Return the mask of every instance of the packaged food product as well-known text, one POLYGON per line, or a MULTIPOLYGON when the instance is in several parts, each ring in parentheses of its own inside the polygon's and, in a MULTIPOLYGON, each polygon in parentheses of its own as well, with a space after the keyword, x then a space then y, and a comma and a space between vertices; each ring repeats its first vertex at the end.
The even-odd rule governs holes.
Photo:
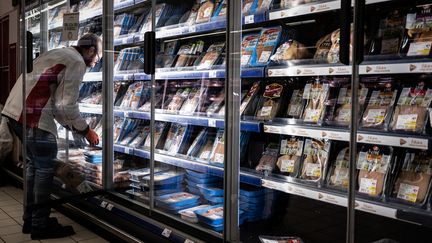
POLYGON ((340 188, 345 190, 348 189, 349 181, 349 165, 350 161, 349 154, 349 149, 350 148, 346 147, 339 151, 339 152, 336 158, 336 159, 330 168, 328 180, 327 184, 332 187, 340 188))
POLYGON ((279 63, 291 60, 296 60, 309 58, 310 54, 305 45, 302 44, 295 40, 290 40, 286 42, 279 46, 274 55, 272 55, 270 59, 275 62, 279 63))
POLYGON ((304 148, 303 157, 303 163, 300 178, 305 180, 314 182, 318 182, 324 177, 326 170, 330 149, 330 142, 326 140, 312 139, 306 139, 304 148))
POLYGON ((181 107, 180 112, 182 114, 193 114, 197 109, 200 103, 201 99, 202 96, 205 91, 203 87, 203 89, 199 88, 192 88, 187 99, 186 99, 181 107))
POLYGON ((428 112, 427 110, 430 106, 432 99, 432 89, 426 88, 424 82, 419 82, 416 87, 407 87, 403 88, 401 93, 398 99, 397 105, 394 112, 392 121, 390 125, 390 128, 395 131, 400 131, 420 133, 424 130, 428 119, 428 112))
POLYGON ((228 0, 216 0, 216 5, 217 7, 215 11, 213 16, 216 17, 222 16, 226 16, 227 10, 227 4, 228 0))
POLYGON ((378 197, 382 194, 385 189, 385 182, 390 165, 392 157, 392 148, 390 147, 371 145, 365 145, 360 151, 358 155, 357 164, 357 169, 359 170, 358 179, 358 192, 364 194, 374 197, 378 197))
MULTIPOLYGON (((303 241, 302 239, 298 237, 284 236, 259 236, 260 241, 263 243, 303 243, 303 241)), ((292 1, 297 1, 295 0, 291 0, 292 1)), ((290 1, 288 0, 284 0, 286 1, 290 1)))
POLYGON ((129 146, 137 148, 142 146, 150 131, 150 130, 149 126, 141 126, 137 128, 138 134, 129 142, 129 146))
POLYGON ((303 148, 304 139, 299 137, 288 137, 282 136, 280 142, 279 157, 276 164, 280 172, 281 173, 289 176, 296 177, 299 171, 303 148))
POLYGON ((208 49, 207 52, 201 60, 199 65, 198 65, 197 69, 210 69, 216 62, 223 51, 225 46, 225 42, 219 42, 221 43, 216 43, 211 45, 208 49))
POLYGON ((178 90, 169 104, 167 108, 167 111, 171 111, 172 112, 180 110, 184 102, 188 97, 191 91, 190 87, 185 89, 180 89, 178 90))
POLYGON ((304 90, 302 89, 296 89, 292 92, 291 96, 287 111, 287 117, 290 118, 299 119, 301 116, 306 103, 304 99, 303 98, 303 94, 304 90))
POLYGON ((255 52, 252 58, 251 63, 252 66, 263 66, 267 65, 270 60, 270 58, 274 52, 278 43, 280 38, 281 38, 282 28, 280 27, 273 27, 271 28, 265 28, 261 31, 259 40, 256 47, 255 52))
POLYGON ((196 21, 195 19, 195 23, 199 24, 200 23, 209 22, 213 14, 213 13, 215 6, 215 5, 212 1, 208 0, 203 3, 202 3, 198 11, 196 21))
POLYGON ((210 197, 219 197, 223 196, 224 191, 222 185, 212 185, 198 184, 197 186, 201 192, 202 194, 202 195, 210 197))
POLYGON ((361 127, 365 128, 386 129, 397 94, 397 90, 393 88, 391 83, 386 83, 373 90, 370 97, 366 108, 363 114, 361 123, 361 127))
POLYGON ((328 97, 329 93, 329 84, 316 78, 313 82, 306 84, 304 90, 303 95, 303 99, 305 99, 307 103, 306 103, 302 118, 304 122, 309 123, 320 124, 325 114, 325 103, 328 97))
POLYGON ((339 44, 340 38, 340 29, 338 29, 331 33, 331 40, 332 44, 331 47, 328 52, 327 59, 328 63, 337 63, 339 62, 339 58, 340 42, 339 44))
POLYGON ((242 43, 241 52, 242 50, 241 59, 241 66, 246 66, 250 65, 250 61, 251 59, 259 39, 259 33, 254 33, 250 34, 247 34, 243 36, 242 43))
POLYGON ((179 22, 182 23, 189 25, 190 25, 194 24, 196 19, 197 19, 198 11, 200 6, 199 3, 195 3, 191 9, 184 14, 182 18, 181 18, 179 22))
POLYGON ((258 164, 255 169, 258 171, 268 172, 272 172, 274 170, 278 155, 278 145, 276 144, 269 144, 263 154, 258 164))
POLYGON ((205 204, 203 205, 198 206, 190 208, 189 208, 179 211, 179 215, 180 214, 182 219, 191 223, 198 223, 198 219, 196 213, 195 215, 195 211, 209 207, 210 205, 205 204))
POLYGON ((222 225, 224 221, 223 218, 223 205, 217 205, 213 206, 210 206, 206 208, 200 209, 195 211, 195 213, 198 217, 199 221, 200 221, 207 224, 211 226, 217 226, 222 225))
POLYGON ((372 40, 369 52, 371 54, 385 55, 396 54, 399 52, 404 31, 404 16, 401 10, 395 10, 392 11, 384 18, 380 20, 378 30, 375 36, 372 40))
MULTIPOLYGON (((254 82, 246 95, 243 99, 240 106, 240 115, 244 115, 246 110, 250 110, 247 108, 253 108, 254 106, 253 104, 255 99, 258 94, 260 89, 260 85, 259 82, 254 82)), ((253 110, 255 109, 250 109, 253 110)))
POLYGON ((327 62, 327 58, 330 50, 332 46, 332 43, 331 34, 329 34, 319 39, 316 44, 316 51, 314 57, 315 60, 326 60, 327 62))
MULTIPOLYGON (((222 166, 223 166, 224 160, 224 131, 223 129, 219 129, 217 132, 216 137, 214 140, 213 146, 211 151, 210 162, 217 165, 222 166)), ((203 154, 204 151, 201 152, 200 159, 203 154)))
POLYGON ((274 0, 257 0, 257 6, 255 12, 255 13, 259 13, 269 10, 271 5, 272 5, 273 1, 274 0))
MULTIPOLYGON (((340 88, 338 93, 337 100, 331 106, 327 111, 326 118, 326 124, 336 126, 349 126, 351 121, 351 91, 350 87, 345 86, 340 88)), ((360 111, 362 111, 368 94, 369 89, 365 87, 361 87, 358 92, 359 102, 360 111)))
POLYGON ((194 195, 186 192, 176 192, 178 193, 174 193, 156 197, 155 201, 158 206, 167 207, 165 208, 177 210, 178 209, 191 208, 188 206, 198 204, 199 196, 194 195))
MULTIPOLYGON (((164 172, 156 173, 154 176, 154 185, 160 188, 163 186, 167 185, 176 187, 179 183, 180 185, 184 178, 184 172, 178 171, 162 171, 164 172), (171 184, 176 184, 174 185, 171 184)), ((142 181, 141 181, 143 185, 148 187, 150 179, 150 174, 146 176, 142 177, 142 181)), ((170 187, 166 187, 164 188, 168 188, 170 187)))
POLYGON ((432 28, 431 30, 432 22, 432 4, 428 3, 430 4, 420 5, 413 9, 408 13, 406 17, 404 37, 402 41, 401 52, 408 56, 427 57, 431 55, 432 41, 432 28))
POLYGON ((210 104, 206 110, 207 115, 210 116, 214 114, 217 114, 222 107, 224 103, 224 90, 222 90, 213 100, 211 104, 210 104))
POLYGON ((113 140, 116 141, 117 141, 117 140, 120 135, 121 130, 123 125, 124 119, 117 117, 115 117, 114 123, 113 136, 113 140))
POLYGON ((399 199, 405 202, 412 203, 423 204, 426 200, 428 195, 432 173, 432 155, 426 151, 407 151, 404 158, 402 167, 397 177, 392 193, 392 197, 399 199))
POLYGON ((274 82, 266 85, 263 95, 260 100, 257 111, 255 117, 259 120, 271 120, 276 117, 282 105, 281 103, 284 97, 286 86, 284 83, 278 83, 274 82))
POLYGON ((188 132, 188 130, 187 132, 188 126, 183 124, 173 123, 170 128, 167 136, 165 141, 164 150, 165 150, 172 154, 177 154, 179 151, 183 142, 185 139, 188 132))
MULTIPOLYGON (((167 123, 163 122, 155 122, 155 129, 154 134, 155 132, 154 139, 154 143, 155 147, 158 147, 159 141, 161 137, 162 136, 163 136, 167 127, 167 123)), ((145 148, 149 148, 151 144, 151 137, 149 136, 147 136, 144 145, 145 148)))
POLYGON ((254 5, 255 5, 257 0, 244 0, 243 3, 242 12, 244 15, 248 14, 254 9, 254 5))

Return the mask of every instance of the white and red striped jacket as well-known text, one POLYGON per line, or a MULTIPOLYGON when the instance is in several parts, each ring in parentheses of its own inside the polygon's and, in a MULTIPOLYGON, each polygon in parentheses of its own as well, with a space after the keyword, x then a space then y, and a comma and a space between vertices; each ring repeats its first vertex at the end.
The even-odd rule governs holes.
POLYGON ((38 57, 34 62, 33 71, 26 75, 26 112, 23 111, 22 90, 22 74, 18 79, 11 92, 7 100, 4 108, 2 114, 23 124, 23 116, 26 115, 26 121, 27 127, 36 128, 52 133, 57 136, 57 129, 54 120, 55 119, 62 125, 75 131, 84 133, 88 130, 88 126, 85 120, 81 117, 77 101, 79 93, 79 88, 86 70, 86 66, 82 56, 74 47, 55 49, 47 52, 38 57))

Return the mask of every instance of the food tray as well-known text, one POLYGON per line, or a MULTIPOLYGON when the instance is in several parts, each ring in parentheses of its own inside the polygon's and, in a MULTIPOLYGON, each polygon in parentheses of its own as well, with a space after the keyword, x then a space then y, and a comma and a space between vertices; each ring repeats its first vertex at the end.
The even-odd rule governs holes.
POLYGON ((223 224, 224 220, 223 219, 223 205, 213 205, 215 206, 210 206, 202 209, 196 210, 195 213, 197 216, 200 222, 202 222, 210 226, 217 227, 223 224))
POLYGON ((201 194, 200 190, 196 187, 188 185, 187 188, 188 189, 190 193, 197 195, 200 195, 201 194))
POLYGON ((213 205, 220 204, 224 202, 224 198, 222 197, 213 197, 204 195, 204 198, 208 201, 213 205))
POLYGON ((188 174, 187 173, 186 178, 195 183, 200 184, 207 184, 216 182, 221 180, 220 178, 216 177, 203 178, 199 178, 192 176, 188 174))
POLYGON ((241 195, 240 196, 240 201, 250 204, 250 203, 255 204, 259 204, 264 202, 265 201, 263 196, 255 197, 248 197, 241 195))
POLYGON ((256 197, 261 196, 265 194, 265 190, 262 188, 251 186, 246 185, 242 185, 240 188, 240 196, 251 197, 256 197))
POLYGON ((156 197, 156 202, 161 206, 165 206, 172 209, 186 205, 197 203, 200 197, 196 195, 186 192, 178 192, 176 193, 169 194, 162 196, 156 197))
POLYGON ((221 185, 210 185, 198 184, 197 186, 201 192, 205 197, 214 197, 223 196, 224 191, 223 190, 220 186, 221 185))
MULTIPOLYGON (((182 172, 169 171, 165 172, 162 172, 154 175, 154 185, 159 185, 170 184, 181 183, 184 177, 184 173, 182 172)), ((142 178, 144 184, 148 185, 147 184, 150 180, 150 175, 148 175, 142 178)))
POLYGON ((218 177, 210 175, 211 174, 197 172, 190 170, 186 170, 188 176, 190 176, 200 179, 219 178, 218 177))
POLYGON ((179 212, 180 211, 188 208, 195 207, 200 204, 199 203, 198 201, 195 202, 183 205, 169 206, 168 206, 164 204, 156 203, 156 206, 172 214, 178 214, 179 212))
POLYGON ((181 216, 181 218, 188 222, 193 223, 198 223, 198 219, 196 214, 195 213, 196 210, 202 209, 211 206, 206 204, 204 205, 197 206, 195 207, 189 208, 179 211, 179 213, 181 216))

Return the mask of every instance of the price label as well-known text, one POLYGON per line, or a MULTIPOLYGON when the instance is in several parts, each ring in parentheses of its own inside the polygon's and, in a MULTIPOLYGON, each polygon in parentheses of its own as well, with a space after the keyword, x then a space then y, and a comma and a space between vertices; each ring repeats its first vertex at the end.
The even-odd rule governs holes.
POLYGON ((245 16, 245 24, 250 24, 254 23, 254 15, 247 15, 249 16, 245 16))
POLYGON ((107 208, 105 207, 109 204, 107 202, 103 201, 102 201, 100 205, 102 208, 107 208))
POLYGON ((209 72, 209 78, 216 78, 217 76, 217 71, 215 70, 213 70, 209 72))
POLYGON ((126 154, 130 154, 130 148, 129 147, 125 147, 125 152, 126 154))
POLYGON ((123 77, 123 80, 126 80, 124 81, 129 80, 129 74, 125 74, 123 77))
POLYGON ((169 238, 172 232, 173 231, 167 228, 165 228, 162 233, 163 236, 167 238, 169 238))
POLYGON ((191 33, 196 32, 196 27, 197 26, 193 25, 189 27, 189 32, 191 33))
POLYGON ((124 111, 124 117, 130 117, 130 115, 129 111, 124 111))
POLYGON ((114 207, 114 205, 112 204, 108 204, 106 208, 107 210, 111 211, 114 207))
POLYGON ((214 119, 209 119, 208 122, 208 127, 216 127, 216 120, 214 119))

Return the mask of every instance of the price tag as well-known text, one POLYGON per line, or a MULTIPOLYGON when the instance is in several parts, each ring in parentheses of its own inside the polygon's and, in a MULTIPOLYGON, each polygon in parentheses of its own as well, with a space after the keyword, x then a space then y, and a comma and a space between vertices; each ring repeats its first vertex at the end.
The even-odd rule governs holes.
POLYGON ((79 20, 79 13, 77 12, 75 13, 64 13, 63 16, 63 23, 62 40, 65 41, 78 40, 79 20))
POLYGON ((208 127, 216 127, 216 120, 214 119, 209 119, 208 122, 208 127))
POLYGON ((106 208, 107 210, 111 211, 114 207, 114 205, 112 204, 108 204, 106 208))
POLYGON ((217 76, 217 71, 215 70, 213 70, 209 72, 209 78, 216 78, 217 76))
POLYGON ((124 81, 129 80, 129 74, 125 74, 123 77, 123 79, 124 81))
POLYGON ((125 152, 126 154, 130 154, 130 148, 129 147, 125 147, 125 152))
POLYGON ((245 24, 250 24, 254 23, 254 15, 247 15, 249 16, 245 16, 245 24))
POLYGON ((106 208, 106 207, 108 203, 104 201, 102 201, 100 205, 102 208, 106 208))
POLYGON ((197 26, 193 25, 189 27, 189 33, 197 32, 196 31, 196 27, 197 26))
POLYGON ((124 111, 123 115, 125 116, 123 117, 127 117, 125 118, 130 117, 130 115, 129 111, 124 111))
POLYGON ((169 238, 172 232, 173 231, 167 228, 165 228, 162 233, 162 235, 166 237, 167 238, 169 238))

